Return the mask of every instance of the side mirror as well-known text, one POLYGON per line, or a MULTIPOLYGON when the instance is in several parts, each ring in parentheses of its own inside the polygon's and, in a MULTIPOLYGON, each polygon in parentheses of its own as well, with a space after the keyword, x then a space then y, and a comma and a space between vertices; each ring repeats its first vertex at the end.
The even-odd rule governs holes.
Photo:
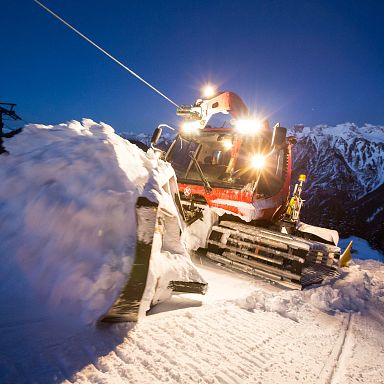
POLYGON ((157 127, 154 131, 152 136, 151 139, 151 145, 153 145, 157 144, 162 133, 162 129, 161 127, 157 127))
POLYGON ((286 141, 286 139, 287 129, 283 127, 282 128, 278 122, 274 127, 273 130, 272 140, 271 145, 272 147, 279 146, 283 145, 286 141))

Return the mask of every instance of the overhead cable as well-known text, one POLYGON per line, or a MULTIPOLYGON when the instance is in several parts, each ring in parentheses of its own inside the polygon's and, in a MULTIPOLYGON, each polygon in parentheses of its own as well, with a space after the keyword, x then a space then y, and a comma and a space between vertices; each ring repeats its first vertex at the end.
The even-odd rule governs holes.
POLYGON ((160 91, 140 76, 117 59, 94 42, 83 34, 78 30, 51 10, 46 6, 37 0, 32 0, 44 9, 53 16, 64 24, 80 36, 99 50, 122 67, 157 93, 164 98, 169 102, 175 106, 180 107, 175 102, 160 91))

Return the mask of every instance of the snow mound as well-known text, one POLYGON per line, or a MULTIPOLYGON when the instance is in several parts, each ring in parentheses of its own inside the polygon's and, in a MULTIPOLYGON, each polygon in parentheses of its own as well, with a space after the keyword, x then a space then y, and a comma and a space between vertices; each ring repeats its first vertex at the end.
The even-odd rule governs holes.
POLYGON ((298 321, 300 317, 300 313, 316 310, 328 313, 345 312, 370 312, 384 313, 384 264, 374 261, 362 261, 344 269, 340 278, 326 281, 320 286, 301 291, 282 291, 279 293, 273 293, 260 289, 255 290, 252 294, 243 299, 236 300, 236 304, 249 311, 255 311, 260 310, 268 312, 274 312, 291 320, 298 321))
MULTIPOLYGON (((2 283, 0 292, 11 301, 13 295, 23 296, 29 286, 38 297, 42 307, 47 304, 50 311, 62 314, 70 314, 87 322, 95 320, 108 309, 126 281, 133 262, 136 239, 135 205, 138 197, 144 195, 153 201, 158 201, 170 211, 176 210, 171 199, 161 193, 161 187, 173 170, 150 153, 146 154, 134 145, 115 134, 113 128, 106 124, 84 119, 81 123, 77 121, 56 125, 27 125, 22 132, 4 143, 10 155, 1 157, 0 180, 0 258, 2 266, 0 276, 2 283)), ((181 268, 183 274, 196 273, 188 259, 183 264, 182 255, 174 256, 181 268)))
POLYGON ((384 312, 384 264, 373 261, 368 261, 364 262, 356 263, 343 271, 341 278, 324 284, 321 287, 302 292, 308 303, 323 311, 361 312, 378 309, 384 312))
POLYGON ((266 291, 261 288, 258 288, 250 295, 243 299, 236 300, 236 303, 242 308, 252 312, 252 311, 259 310, 267 312, 274 312, 283 317, 285 317, 295 321, 298 321, 297 313, 300 307, 303 303, 302 298, 298 295, 291 292, 284 292, 280 294, 276 294, 266 291))

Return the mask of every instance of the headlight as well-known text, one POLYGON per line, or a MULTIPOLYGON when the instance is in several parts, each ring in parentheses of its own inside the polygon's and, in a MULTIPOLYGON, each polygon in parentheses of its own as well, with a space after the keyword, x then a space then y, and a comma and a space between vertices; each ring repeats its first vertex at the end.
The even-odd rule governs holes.
POLYGON ((194 133, 198 131, 200 127, 200 121, 199 121, 194 120, 194 121, 184 121, 181 127, 182 132, 187 134, 190 133, 194 133))
POLYGON ((232 140, 226 139, 222 141, 223 146, 225 150, 228 150, 232 148, 233 146, 232 140))
POLYGON ((256 155, 254 155, 251 160, 252 167, 256 169, 261 169, 264 167, 265 161, 265 156, 258 154, 256 155))
POLYGON ((261 128, 262 124, 261 121, 257 120, 252 120, 249 119, 245 120, 237 120, 235 124, 237 131, 242 134, 254 134, 258 132, 261 128))
POLYGON ((211 84, 206 84, 202 89, 202 94, 204 98, 208 99, 214 96, 217 92, 215 86, 214 86, 211 84))

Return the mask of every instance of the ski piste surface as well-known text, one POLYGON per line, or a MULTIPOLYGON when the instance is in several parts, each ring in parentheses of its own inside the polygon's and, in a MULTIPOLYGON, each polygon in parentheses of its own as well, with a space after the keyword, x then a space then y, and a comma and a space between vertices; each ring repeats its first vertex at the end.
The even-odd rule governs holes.
MULTIPOLYGON (((184 295, 155 307, 145 323, 134 329, 116 354, 110 354, 102 360, 108 365, 113 359, 112 371, 117 375, 112 378, 118 382, 148 382, 256 383, 295 382, 318 383, 356 383, 367 378, 367 382, 383 382, 384 376, 379 370, 384 356, 376 348, 382 349, 384 343, 375 340, 382 332, 378 317, 342 312, 329 314, 302 308, 296 303, 297 294, 289 303, 282 290, 265 282, 252 280, 225 270, 219 271, 209 265, 204 265, 200 268, 211 284, 211 292, 204 298, 194 295, 184 295), (254 289, 265 299, 252 304, 254 289), (366 358, 365 352, 378 352, 377 359, 366 358), (363 332, 368 325, 370 334, 363 332), (131 381, 137 375, 140 379, 131 381), (140 365, 138 371, 134 364, 140 365)), ((101 382, 109 377, 94 365, 79 373, 75 382, 84 383, 91 371, 101 382)))
MULTIPOLYGON (((77 327, 68 323, 41 318, 24 324, 22 320, 1 324, 2 346, 0 365, 1 382, 129 383, 273 383, 277 382, 302 383, 383 383, 384 341, 381 314, 376 312, 359 313, 357 309, 363 294, 357 294, 356 301, 351 303, 345 297, 343 302, 335 303, 325 310, 319 310, 334 292, 330 286, 312 288, 301 292, 285 290, 259 280, 203 264, 198 268, 210 283, 208 295, 181 294, 153 308, 145 318, 135 326, 131 323, 97 326, 77 327), (347 311, 355 306, 353 313, 347 311)), ((381 275, 371 276, 370 284, 376 282, 384 273, 382 264, 377 263, 368 270, 354 266, 351 275, 360 274, 344 285, 357 284, 362 278, 362 286, 368 283, 367 276, 379 265, 381 275)))

